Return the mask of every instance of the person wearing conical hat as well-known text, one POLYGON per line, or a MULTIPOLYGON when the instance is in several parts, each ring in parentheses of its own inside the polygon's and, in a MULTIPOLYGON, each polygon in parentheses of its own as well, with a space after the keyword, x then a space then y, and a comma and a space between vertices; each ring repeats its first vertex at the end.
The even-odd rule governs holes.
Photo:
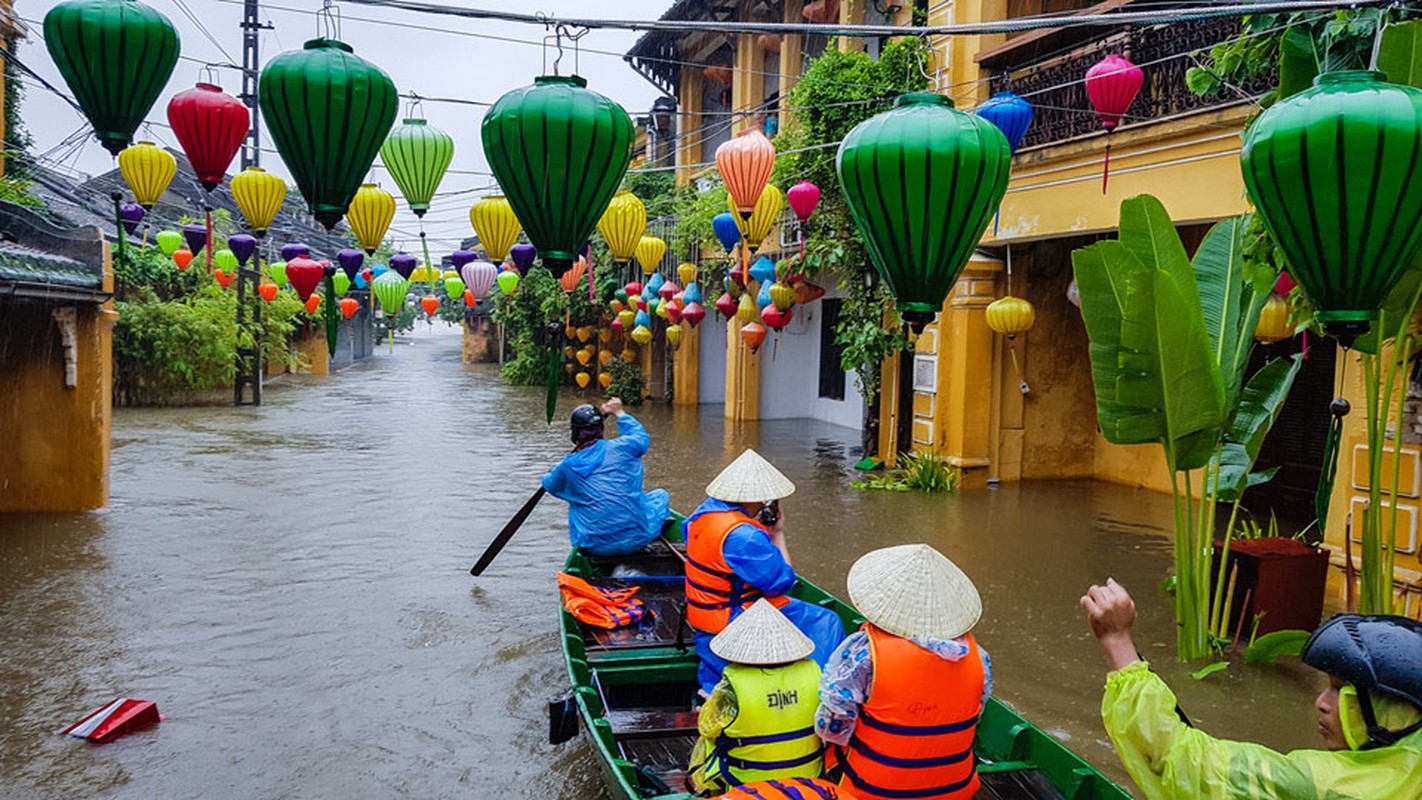
POLYGON ((822 745, 814 730, 821 668, 810 658, 815 644, 765 598, 760 598, 712 639, 710 649, 729 664, 697 718, 700 737, 693 749, 688 773, 694 788, 700 792, 718 792, 750 782, 817 778, 822 770, 822 745))
POLYGON ((726 662, 710 648, 711 639, 760 597, 766 598, 814 643, 813 659, 822 666, 844 636, 843 623, 833 611, 787 597, 796 580, 785 541, 785 516, 778 502, 795 491, 794 483, 752 449, 747 449, 707 486, 708 497, 684 522, 686 542, 686 621, 695 633, 696 650, 702 662, 698 675, 702 696, 708 696, 719 680, 726 662))
POLYGON ((660 534, 669 511, 669 493, 663 488, 643 492, 644 470, 642 460, 650 446, 650 438, 644 427, 631 415, 624 412, 621 398, 613 397, 599 408, 584 403, 573 410, 570 425, 574 450, 542 478, 544 491, 567 502, 569 533, 573 545, 593 555, 604 556, 621 555, 639 551, 660 534), (604 419, 614 416, 620 436, 611 440, 604 440, 604 419))
POLYGON ((817 735, 832 745, 826 765, 841 772, 840 795, 861 800, 913 797, 928 800, 965 800, 974 796, 979 786, 972 749, 977 721, 991 691, 991 661, 970 632, 982 614, 981 600, 971 580, 945 556, 926 544, 910 544, 870 551, 853 564, 846 581, 850 599, 867 621, 836 650, 824 670, 815 725, 817 735))

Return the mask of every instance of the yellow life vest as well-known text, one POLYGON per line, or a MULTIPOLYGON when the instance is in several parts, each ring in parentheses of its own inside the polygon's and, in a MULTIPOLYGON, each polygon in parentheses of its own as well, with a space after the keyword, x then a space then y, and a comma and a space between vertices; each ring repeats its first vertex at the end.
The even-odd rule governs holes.
POLYGON ((820 776, 822 769, 822 746, 814 731, 820 673, 818 665, 810 660, 801 660, 788 665, 769 667, 729 664, 723 673, 737 696, 738 715, 716 741, 715 759, 727 784, 733 787, 751 781, 820 776))

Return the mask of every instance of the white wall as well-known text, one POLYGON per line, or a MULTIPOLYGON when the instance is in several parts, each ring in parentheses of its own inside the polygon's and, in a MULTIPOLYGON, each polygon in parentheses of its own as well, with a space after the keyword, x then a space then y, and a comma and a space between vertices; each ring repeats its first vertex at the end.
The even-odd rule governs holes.
POLYGON ((726 321, 714 308, 712 304, 706 303, 707 315, 697 327, 699 337, 698 396, 700 404, 725 404, 726 357, 726 321))

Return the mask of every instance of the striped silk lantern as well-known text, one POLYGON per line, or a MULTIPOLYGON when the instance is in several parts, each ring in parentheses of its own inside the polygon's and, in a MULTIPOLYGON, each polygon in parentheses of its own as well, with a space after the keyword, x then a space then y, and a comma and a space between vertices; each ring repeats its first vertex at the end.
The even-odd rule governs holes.
POLYGON ((287 191, 287 185, 281 178, 259 167, 252 166, 232 178, 230 187, 235 201, 254 234, 259 238, 263 237, 282 207, 287 191))
POLYGON ((346 216, 349 227, 368 256, 372 256, 382 243, 394 217, 396 205, 392 194, 373 183, 365 183, 360 186, 350 203, 346 216))
MULTIPOLYGON (((473 204, 470 210, 470 220, 480 243, 484 248, 490 260, 497 264, 503 262, 514 246, 523 230, 518 218, 506 197, 494 195, 481 198, 473 204)), ((526 273, 526 268, 520 267, 520 273, 526 273)))
MULTIPOLYGON (((741 236, 751 254, 755 253, 773 228, 778 220, 784 201, 783 193, 774 185, 766 184, 761 193, 752 213, 735 218, 741 236)), ((734 199, 728 201, 735 211, 734 199)))
POLYGON ((1110 132, 1116 128, 1143 86, 1144 75, 1142 70, 1121 54, 1111 54, 1087 71, 1085 78, 1085 87, 1089 98, 1100 117, 1102 126, 1107 132, 1103 169, 1102 193, 1106 193, 1109 174, 1110 132))
POLYGON ((656 271, 665 255, 667 248, 666 242, 658 237, 650 235, 643 235, 640 239, 635 252, 637 260, 645 275, 651 275, 656 271))
POLYGON ((177 172, 176 160, 172 154, 150 142, 142 141, 124 149, 117 155, 120 172, 139 204, 149 212, 167 190, 177 172))
POLYGON ((752 215, 773 171, 776 154, 774 146, 759 128, 752 128, 718 146, 715 155, 716 166, 728 191, 731 210, 736 212, 743 221, 752 215))
POLYGON ((429 124, 423 118, 408 118, 391 130, 380 149, 381 160, 399 188, 412 212, 421 219, 427 211, 452 159, 454 148, 453 138, 447 133, 429 124))
POLYGON ((606 210, 598 220, 597 229, 607 243, 614 262, 625 264, 631 261, 635 255, 645 231, 647 218, 645 205, 634 193, 623 190, 614 195, 606 210))

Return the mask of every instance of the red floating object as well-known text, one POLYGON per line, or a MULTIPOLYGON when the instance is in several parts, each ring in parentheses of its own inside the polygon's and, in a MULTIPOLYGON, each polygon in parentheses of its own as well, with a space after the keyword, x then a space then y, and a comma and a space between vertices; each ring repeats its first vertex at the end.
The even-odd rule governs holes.
POLYGON ((185 271, 188 267, 195 256, 192 251, 185 247, 181 247, 174 251, 172 255, 172 259, 180 271, 185 271))
POLYGON ((235 274, 230 274, 219 268, 214 270, 214 277, 223 289, 228 288, 235 277, 235 274))
POLYGON ((729 272, 730 277, 734 281, 736 285, 742 288, 746 286, 746 276, 743 263, 736 263, 729 272))
POLYGON ((313 293, 308 296, 304 304, 305 309, 308 314, 316 314, 321 304, 321 296, 313 293))
MULTIPOLYGON (((1085 78, 1085 87, 1090 100, 1100 116, 1102 125, 1108 133, 1116 127, 1140 91, 1144 78, 1143 71, 1122 55, 1111 54, 1087 71, 1085 78)), ((1109 175, 1110 140, 1106 141, 1102 190, 1105 194, 1109 175)))
POLYGON ((105 743, 119 736, 152 727, 164 719, 158 712, 155 702, 124 698, 117 698, 112 702, 88 715, 77 723, 63 730, 61 734, 82 738, 95 743, 105 743))
POLYGON ((730 293, 726 291, 715 301, 715 308, 724 318, 729 319, 736 314, 737 306, 736 300, 732 298, 730 293))
POLYGON ((667 318, 671 324, 675 325, 680 323, 684 316, 682 308, 674 301, 668 300, 666 306, 667 318))
POLYGON ((625 327, 619 318, 613 318, 610 324, 610 329, 615 333, 620 335, 625 331, 625 327))
POLYGON ((306 257, 302 256, 291 260, 287 263, 286 272, 288 281, 303 302, 308 300, 324 276, 324 268, 317 262, 306 257))
POLYGON ((629 297, 629 298, 639 296, 643 289, 643 284, 638 281, 632 281, 625 285, 624 290, 629 297))
POLYGON ((1281 271, 1274 287, 1274 293, 1286 298, 1288 297, 1294 287, 1298 285, 1287 271, 1281 271))
POLYGON ((761 317, 764 324, 770 328, 778 331, 782 329, 791 322, 793 313, 793 307, 785 310, 781 312, 773 303, 768 305, 761 310, 761 317))
POLYGON ((440 304, 439 298, 429 295, 425 295, 420 301, 422 307, 428 317, 433 317, 437 311, 440 304))
POLYGON ((273 302, 278 293, 279 289, 276 283, 269 281, 264 281, 258 286, 258 291, 263 300, 269 303, 273 302))
POLYGON ((466 289, 463 293, 463 300, 468 308, 472 309, 476 307, 478 300, 476 299, 472 290, 466 289))
POLYGON ((373 275, 373 270, 368 267, 361 270, 360 275, 366 282, 368 284, 374 280, 373 275))
POLYGON ((685 308, 680 311, 682 319, 686 321, 694 328, 706 317, 706 311, 700 303, 692 302, 687 304, 685 308))
POLYGON ((668 280, 664 282, 658 292, 659 297, 663 300, 671 300, 677 293, 681 291, 681 287, 673 281, 668 280))
POLYGON ((243 103, 214 84, 198 83, 195 88, 176 94, 168 104, 167 113, 169 122, 200 183, 210 192, 222 181, 250 128, 250 113, 243 103))
POLYGON ((353 298, 347 297, 339 300, 338 304, 341 312, 344 318, 348 319, 352 318, 359 309, 359 301, 353 298))

